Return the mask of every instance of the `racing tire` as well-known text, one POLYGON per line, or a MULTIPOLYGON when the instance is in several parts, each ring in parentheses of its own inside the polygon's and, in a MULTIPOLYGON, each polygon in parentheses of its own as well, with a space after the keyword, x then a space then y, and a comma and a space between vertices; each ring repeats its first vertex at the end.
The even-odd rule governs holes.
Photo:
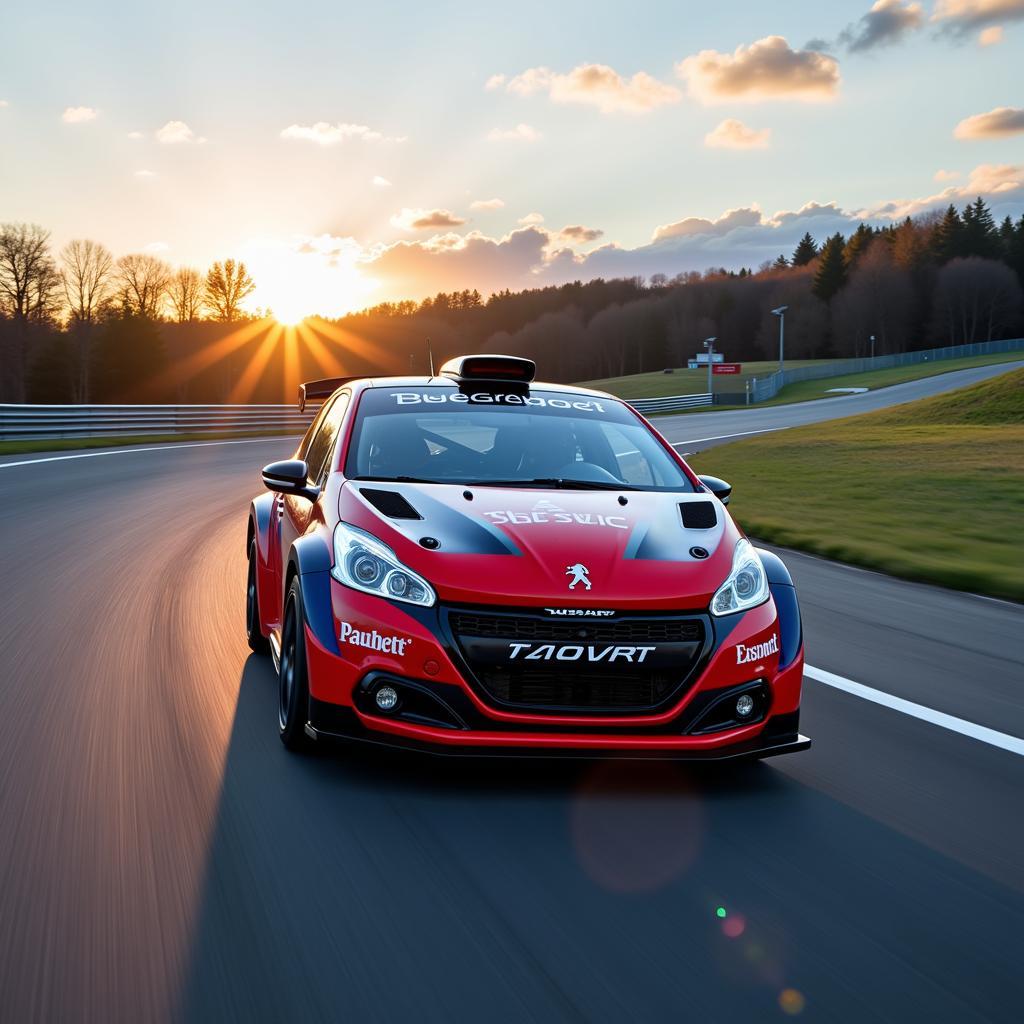
POLYGON ((300 585, 296 577, 292 581, 286 596, 281 641, 279 684, 279 735, 286 748, 295 752, 309 750, 313 743, 304 730, 309 718, 309 694, 305 642, 305 619, 300 585))
POLYGON ((250 544, 248 558, 248 565, 246 591, 246 636, 248 645, 252 651, 258 654, 267 654, 269 650, 269 640, 260 632, 260 616, 256 578, 257 566, 257 554, 255 538, 250 544))

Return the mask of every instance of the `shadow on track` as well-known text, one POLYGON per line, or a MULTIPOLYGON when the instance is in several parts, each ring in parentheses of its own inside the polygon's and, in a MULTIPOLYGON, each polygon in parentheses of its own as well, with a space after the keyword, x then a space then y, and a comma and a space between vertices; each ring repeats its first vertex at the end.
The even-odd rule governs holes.
POLYGON ((830 1020, 968 1020, 998 1012, 1018 974, 1010 953, 1024 921, 1021 903, 1008 906, 1006 891, 765 765, 695 772, 668 762, 594 762, 416 757, 363 748, 291 756, 276 737, 276 681, 268 661, 251 656, 245 663, 179 1012, 187 1020, 580 1020, 759 1020, 782 1016, 780 1001, 819 1007, 830 1020), (944 934, 949 919, 960 921, 960 935, 944 934), (946 983, 972 1001, 951 998, 946 983))

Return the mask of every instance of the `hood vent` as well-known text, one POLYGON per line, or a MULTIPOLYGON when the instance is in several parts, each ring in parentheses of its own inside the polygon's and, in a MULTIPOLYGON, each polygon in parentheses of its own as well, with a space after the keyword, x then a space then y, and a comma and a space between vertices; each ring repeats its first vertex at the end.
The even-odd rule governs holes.
POLYGON ((683 502, 679 505, 683 526, 688 529, 711 529, 717 525, 717 514, 714 503, 710 501, 683 502))
POLYGON ((401 493, 395 491, 366 488, 360 488, 359 492, 369 503, 385 516, 394 519, 419 520, 423 518, 401 493))

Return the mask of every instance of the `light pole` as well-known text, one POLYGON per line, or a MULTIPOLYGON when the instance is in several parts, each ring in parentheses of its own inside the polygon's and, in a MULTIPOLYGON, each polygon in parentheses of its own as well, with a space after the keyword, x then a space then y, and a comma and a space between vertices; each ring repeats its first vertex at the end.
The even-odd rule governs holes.
POLYGON ((873 359, 875 355, 875 336, 873 333, 870 337, 871 349, 871 358, 873 359))
POLYGON ((710 337, 704 341, 704 347, 707 351, 708 367, 708 391, 709 397, 712 393, 712 359, 714 352, 714 344, 717 339, 716 337, 710 337))
POLYGON ((781 306, 772 310, 772 314, 779 317, 779 372, 783 371, 784 367, 784 315, 789 306, 781 306))

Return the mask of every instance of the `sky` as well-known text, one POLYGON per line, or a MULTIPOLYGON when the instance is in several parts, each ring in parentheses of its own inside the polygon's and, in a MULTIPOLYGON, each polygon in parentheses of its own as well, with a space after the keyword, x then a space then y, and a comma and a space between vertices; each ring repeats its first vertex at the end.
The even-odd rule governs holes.
POLYGON ((816 238, 984 195, 998 217, 1024 213, 1024 0, 859 0, 695 3, 687 2, 350 3, 342 2, 140 4, 99 0, 90 5, 42 0, 5 11, 0 69, 0 221, 30 221, 51 229, 55 247, 81 237, 99 239, 116 254, 147 251, 173 264, 202 267, 229 255, 246 260, 258 286, 251 302, 291 320, 315 312, 330 316, 378 302, 464 288, 515 289, 571 280, 757 265, 791 249, 806 230, 816 238))

